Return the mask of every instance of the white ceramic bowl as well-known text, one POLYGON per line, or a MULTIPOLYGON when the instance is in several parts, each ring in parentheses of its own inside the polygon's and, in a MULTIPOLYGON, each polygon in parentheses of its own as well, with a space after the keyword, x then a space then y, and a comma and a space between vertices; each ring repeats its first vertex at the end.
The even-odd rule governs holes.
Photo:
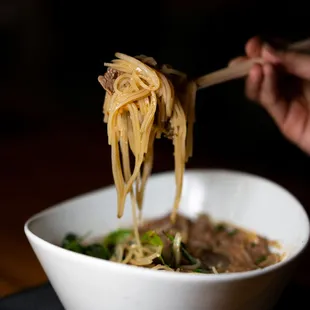
MULTIPOLYGON (((70 252, 57 246, 68 231, 83 235, 91 231, 94 237, 103 235, 117 228, 131 223, 131 211, 129 201, 122 221, 116 219, 116 192, 113 186, 72 199, 33 216, 25 225, 25 232, 56 293, 67 310, 156 310, 160 309, 183 310, 265 310, 273 307, 287 282, 296 263, 296 259, 305 247, 309 238, 309 220, 302 206, 293 196, 280 186, 262 178, 242 173, 217 170, 190 170, 185 173, 183 194, 180 211, 187 216, 194 217, 199 213, 206 212, 216 219, 229 221, 281 242, 287 255, 286 259, 280 263, 262 270, 240 273, 215 275, 187 274, 151 270, 119 264, 70 252)), ((161 216, 170 212, 174 195, 174 174, 170 172, 155 175, 149 180, 145 196, 144 218, 152 218, 161 216)))

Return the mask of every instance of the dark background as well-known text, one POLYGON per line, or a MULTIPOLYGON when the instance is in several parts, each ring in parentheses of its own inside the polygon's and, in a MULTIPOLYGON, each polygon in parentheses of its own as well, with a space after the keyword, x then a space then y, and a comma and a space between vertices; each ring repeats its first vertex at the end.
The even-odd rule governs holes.
MULTIPOLYGON (((305 5, 306 1, 227 0, 207 1, 192 0, 140 1, 122 1, 0 0, 0 188, 1 222, 0 243, 6 242, 11 247, 2 258, 0 266, 0 279, 3 274, 12 292, 38 282, 33 275, 38 267, 25 240, 22 230, 23 223, 30 215, 59 201, 111 183, 110 154, 101 113, 104 93, 96 78, 104 72, 103 62, 111 60, 116 50, 130 55, 145 54, 155 57, 159 62, 168 63, 194 77, 226 66, 231 58, 243 54, 245 42, 252 36, 258 34, 266 38, 281 37, 293 40, 299 40, 310 36, 309 12, 305 5), (17 248, 23 248, 28 265, 28 271, 16 270, 17 266, 22 262, 17 248)), ((310 207, 310 198, 308 191, 310 176, 310 162, 308 157, 283 138, 268 115, 257 105, 246 100, 243 91, 243 80, 238 80, 200 91, 197 100, 194 157, 190 160, 189 167, 216 167, 242 170, 265 176, 285 186, 301 200, 306 208, 310 207)), ((155 156, 155 172, 173 168, 172 149, 164 142, 159 141, 155 156)))
MULTIPOLYGON (((101 107, 104 94, 97 82, 97 75, 104 72, 103 62, 111 60, 116 50, 133 55, 141 53, 154 56, 158 61, 168 63, 192 76, 197 76, 225 66, 232 57, 243 53, 244 44, 249 37, 258 34, 268 37, 279 36, 294 40, 307 37, 309 33, 309 17, 302 1, 245 1, 241 0, 197 1, 180 1, 172 0, 153 3, 125 1, 123 5, 115 1, 78 1, 0 0, 0 80, 1 84, 0 101, 0 125, 1 133, 6 139, 18 134, 24 134, 30 130, 40 130, 50 122, 55 123, 66 115, 96 122, 101 121, 101 107)), ((243 80, 214 87, 200 92, 198 96, 196 133, 195 148, 208 148, 208 152, 215 152, 226 157, 234 156, 253 157, 260 161, 274 159, 289 159, 294 153, 294 158, 302 160, 303 156, 282 138, 268 116, 257 106, 246 101, 243 95, 243 80)))

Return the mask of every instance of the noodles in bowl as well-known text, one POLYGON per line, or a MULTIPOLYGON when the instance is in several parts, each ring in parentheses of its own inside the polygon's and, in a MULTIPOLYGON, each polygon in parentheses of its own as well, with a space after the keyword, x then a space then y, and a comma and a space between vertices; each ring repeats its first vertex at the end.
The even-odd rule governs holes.
POLYGON ((33 216, 25 225, 25 233, 36 255, 65 309, 71 310, 100 309, 129 310, 143 309, 156 310, 163 308, 185 310, 196 309, 269 310, 274 306, 295 265, 296 259, 304 250, 309 239, 309 220, 303 206, 285 189, 265 179, 233 171, 213 170, 184 171, 185 163, 192 154, 192 138, 196 85, 187 79, 185 75, 167 66, 158 66, 154 60, 145 56, 134 58, 118 53, 117 59, 110 64, 106 74, 99 79, 106 92, 104 107, 104 120, 108 125, 108 136, 112 154, 112 166, 115 185, 69 200, 33 216), (175 171, 147 177, 151 174, 154 152, 154 140, 161 137, 170 139, 174 143, 175 171), (271 239, 281 242, 280 252, 275 243, 271 239), (115 214, 122 218, 123 226, 115 214), (286 254, 284 261, 282 251, 286 254))
POLYGON ((33 216, 25 225, 25 232, 42 266, 65 308, 69 310, 100 309, 130 310, 143 309, 155 310, 163 308, 185 310, 196 309, 268 310, 273 306, 296 265, 297 259, 304 250, 309 240, 309 220, 301 204, 285 189, 263 178, 238 172, 219 170, 187 170, 184 175, 182 199, 175 223, 171 222, 169 201, 173 201, 174 194, 171 190, 176 179, 173 172, 160 173, 149 177, 145 198, 144 223, 139 224, 139 239, 146 253, 140 258, 133 249, 136 241, 132 221, 130 201, 126 201, 125 212, 120 223, 115 214, 117 198, 113 185, 64 202, 33 216), (280 251, 267 239, 280 241, 281 245, 280 251), (275 263, 282 258, 281 251, 286 253, 285 259, 275 263), (68 231, 76 234, 67 235, 68 231))
POLYGON ((154 269, 180 272, 212 274, 255 270, 267 267, 281 261, 283 254, 271 251, 272 248, 278 249, 277 243, 227 223, 214 223, 208 215, 203 214, 193 221, 179 214, 175 223, 171 222, 169 215, 162 218, 147 222, 139 227, 140 245, 136 242, 134 230, 129 228, 116 230, 94 243, 84 243, 83 239, 73 234, 69 234, 63 239, 62 246, 67 249, 83 254, 120 263, 154 269))
POLYGON ((207 215, 201 215, 196 221, 192 221, 177 213, 181 197, 185 164, 193 151, 193 143, 192 139, 194 119, 196 84, 188 80, 186 75, 173 69, 166 65, 159 67, 153 58, 141 56, 135 58, 116 52, 116 59, 106 65, 108 69, 104 76, 98 78, 106 93, 103 110, 108 129, 108 141, 111 146, 112 168, 118 201, 117 214, 120 219, 123 215, 126 197, 130 195, 133 223, 132 229, 123 229, 113 232, 96 244, 84 244, 80 237, 70 234, 63 240, 62 246, 67 249, 116 262, 160 270, 203 273, 221 273, 253 270, 275 264, 281 260, 281 256, 270 251, 269 240, 241 229, 234 228, 230 225, 214 224, 207 215), (142 215, 143 196, 147 180, 152 171, 154 147, 154 140, 163 136, 167 137, 173 141, 174 147, 176 191, 171 214, 165 218, 143 224, 142 215), (135 158, 132 168, 131 157, 135 158))

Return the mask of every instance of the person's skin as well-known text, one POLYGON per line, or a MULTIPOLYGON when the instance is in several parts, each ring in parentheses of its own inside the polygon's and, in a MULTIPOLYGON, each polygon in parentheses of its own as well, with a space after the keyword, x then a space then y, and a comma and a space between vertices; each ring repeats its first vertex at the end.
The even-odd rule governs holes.
POLYGON ((237 58, 230 62, 230 66, 249 58, 261 57, 267 62, 263 65, 255 64, 248 75, 246 82, 246 94, 249 99, 260 103, 269 113, 273 118, 284 136, 301 148, 305 152, 310 155, 310 55, 292 52, 276 51, 268 45, 262 43, 258 37, 254 37, 248 41, 245 48, 246 56, 237 58))

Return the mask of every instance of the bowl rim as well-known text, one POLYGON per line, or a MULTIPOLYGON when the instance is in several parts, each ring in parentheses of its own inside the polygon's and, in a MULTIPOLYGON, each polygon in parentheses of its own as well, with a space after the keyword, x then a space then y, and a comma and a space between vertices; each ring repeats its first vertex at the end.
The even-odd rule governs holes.
MULTIPOLYGON (((35 234, 31 230, 29 225, 43 216, 47 216, 65 207, 68 202, 72 202, 98 193, 107 191, 112 189, 115 185, 110 185, 81 194, 62 201, 35 214, 28 219, 24 225, 24 231, 31 245, 33 243, 38 245, 46 251, 50 251, 64 259, 73 260, 82 264, 91 264, 93 267, 103 269, 110 269, 111 272, 119 273, 123 272, 134 277, 137 276, 158 278, 163 280, 190 282, 227 282, 252 278, 265 275, 281 269, 293 261, 303 253, 310 241, 310 220, 303 206, 297 198, 289 191, 284 187, 269 179, 255 174, 236 170, 211 168, 207 169, 194 169, 186 169, 184 175, 199 174, 213 173, 214 174, 228 174, 231 176, 239 176, 247 178, 254 179, 266 182, 274 186, 290 195, 296 203, 295 207, 298 208, 306 221, 306 229, 307 233, 303 236, 306 241, 296 251, 293 255, 274 265, 262 269, 233 273, 209 274, 189 273, 167 272, 159 272, 155 270, 128 265, 118 263, 84 255, 84 254, 77 253, 64 249, 59 246, 46 241, 35 234)), ((149 179, 159 178, 174 174, 174 170, 167 170, 169 171, 153 173, 149 179)))

